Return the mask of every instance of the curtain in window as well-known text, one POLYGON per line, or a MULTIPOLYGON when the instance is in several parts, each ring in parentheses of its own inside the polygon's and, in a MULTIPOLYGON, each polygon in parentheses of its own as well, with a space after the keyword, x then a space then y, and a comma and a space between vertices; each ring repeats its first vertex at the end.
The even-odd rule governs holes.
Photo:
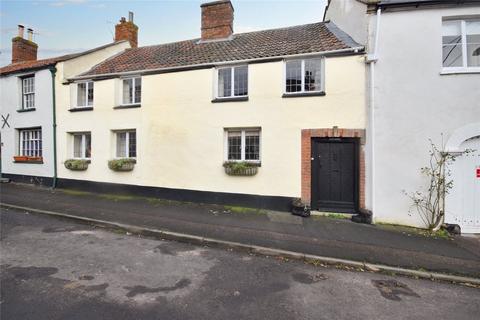
POLYGON ((77 106, 86 106, 86 88, 87 84, 85 83, 78 83, 77 88, 77 106))
POLYGON ((124 79, 123 82, 123 104, 129 104, 133 103, 133 79, 124 79))
POLYGON ((221 97, 227 97, 231 96, 231 68, 226 68, 222 69, 218 69, 218 96, 221 97))
POLYGON ((480 67, 480 20, 470 21, 466 21, 466 31, 467 53, 467 67, 480 67))
POLYGON ((116 134, 117 138, 116 153, 116 157, 127 157, 126 152, 126 132, 119 132, 116 134))

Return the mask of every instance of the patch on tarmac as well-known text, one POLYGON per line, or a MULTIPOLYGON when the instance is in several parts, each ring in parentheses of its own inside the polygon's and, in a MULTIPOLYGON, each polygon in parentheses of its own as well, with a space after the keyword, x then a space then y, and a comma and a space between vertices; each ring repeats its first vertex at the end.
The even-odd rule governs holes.
POLYGON ((406 285, 395 280, 372 280, 372 284, 378 289, 383 297, 389 300, 396 301, 401 301, 400 295, 416 297, 418 298, 421 297, 417 294, 406 285))

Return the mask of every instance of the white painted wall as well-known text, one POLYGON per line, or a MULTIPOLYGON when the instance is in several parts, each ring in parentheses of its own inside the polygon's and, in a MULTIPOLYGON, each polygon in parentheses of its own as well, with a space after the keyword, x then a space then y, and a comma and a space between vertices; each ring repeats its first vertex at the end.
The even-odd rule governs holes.
POLYGON ((114 110, 119 79, 95 81, 94 111, 69 112, 72 91, 65 85, 58 93, 58 115, 60 120, 58 130, 59 156, 59 176, 63 178, 184 189, 265 195, 299 197, 301 190, 301 129, 338 127, 345 128, 365 128, 365 67, 362 56, 327 58, 325 64, 325 97, 282 98, 283 88, 283 61, 249 65, 249 102, 212 103, 214 69, 208 69, 144 76, 142 80, 142 108, 114 110), (255 177, 232 177, 225 174, 222 165, 224 161, 224 127, 261 127, 261 167, 255 177), (113 158, 115 141, 112 129, 137 129, 137 164, 132 172, 112 172, 107 165, 108 160, 113 158), (92 159, 88 169, 82 172, 70 171, 63 166, 64 161, 72 157, 72 138, 69 132, 91 131, 92 137, 92 159))
POLYGON ((369 44, 367 40, 369 32, 368 27, 369 18, 367 14, 367 5, 364 3, 357 0, 332 0, 329 5, 328 10, 324 19, 333 21, 337 26, 341 26, 341 29, 352 37, 357 42, 363 45, 369 44))
POLYGON ((416 214, 409 215, 411 201, 403 194, 402 189, 411 192, 419 189, 427 183, 419 173, 420 168, 428 164, 429 137, 438 145, 442 144, 442 134, 445 143, 455 130, 466 125, 480 121, 480 74, 441 75, 442 63, 442 17, 480 14, 480 7, 469 7, 403 11, 382 14, 379 47, 379 60, 376 66, 376 112, 376 202, 375 221, 421 226, 421 221, 416 214))
MULTIPOLYGON (((41 177, 52 177, 53 173, 53 145, 52 108, 52 83, 51 72, 47 69, 35 72, 35 106, 36 110, 22 113, 17 112, 22 106, 21 93, 22 89, 20 76, 25 75, 24 73, 9 75, 0 78, 0 114, 5 117, 10 114, 8 121, 11 127, 5 125, 1 130, 2 150, 1 148, 2 173, 36 176, 41 177), (43 159, 43 164, 13 163, 13 156, 19 155, 19 139, 18 128, 42 127, 43 159)), ((0 126, 4 124, 1 121, 0 126)))
MULTIPOLYGON (((453 133, 464 126, 471 127, 480 122, 480 74, 467 74, 441 75, 442 63, 442 17, 455 17, 480 15, 480 6, 466 7, 457 6, 448 8, 420 9, 382 13, 379 33, 378 61, 375 66, 375 152, 376 164, 375 168, 376 180, 374 221, 417 226, 424 226, 420 218, 416 213, 410 214, 411 202, 402 191, 410 192, 422 189, 427 183, 420 173, 420 168, 428 164, 429 137, 438 145, 446 142, 453 133)), ((365 34, 358 35, 355 30, 364 30, 364 20, 357 15, 363 13, 368 25, 367 48, 373 48, 377 14, 366 14, 356 0, 332 0, 327 17, 358 40, 365 34)), ((370 142, 368 138, 366 147, 370 152, 370 142)), ((367 176, 371 173, 367 162, 367 176)), ((371 189, 371 185, 367 178, 367 188, 371 189)))

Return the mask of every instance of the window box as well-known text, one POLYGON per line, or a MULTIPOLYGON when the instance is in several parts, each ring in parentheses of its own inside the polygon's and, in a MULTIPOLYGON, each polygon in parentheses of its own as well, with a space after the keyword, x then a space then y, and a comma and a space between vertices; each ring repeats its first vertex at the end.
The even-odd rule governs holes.
POLYGON ((245 162, 246 161, 241 162, 233 161, 228 161, 223 164, 224 169, 225 167, 225 172, 227 175, 236 176, 253 176, 257 174, 258 168, 260 165, 259 163, 245 162))
POLYGON ((115 159, 111 160, 108 162, 108 166, 111 170, 116 171, 131 171, 133 170, 136 163, 136 159, 128 158, 124 158, 120 159, 115 159))
POLYGON ((14 162, 21 163, 25 162, 30 163, 42 163, 43 161, 43 157, 33 156, 14 156, 14 162))
POLYGON ((66 168, 73 171, 83 171, 87 169, 90 162, 90 160, 82 159, 69 159, 64 162, 65 169, 66 168))

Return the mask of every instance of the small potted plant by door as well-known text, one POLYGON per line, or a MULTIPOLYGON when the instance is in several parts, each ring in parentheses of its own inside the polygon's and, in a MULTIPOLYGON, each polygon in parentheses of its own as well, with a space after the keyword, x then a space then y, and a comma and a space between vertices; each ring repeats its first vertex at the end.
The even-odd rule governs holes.
POLYGON ((246 162, 244 161, 240 162, 232 161, 228 161, 223 164, 224 169, 225 167, 225 172, 227 175, 236 176, 251 176, 256 175, 258 170, 259 165, 258 163, 246 162))
POLYGON ((305 203, 299 198, 296 198, 292 200, 291 209, 291 211, 293 215, 297 215, 303 217, 309 217, 311 212, 310 206, 305 203))
POLYGON ((69 159, 64 162, 64 166, 68 169, 74 171, 83 171, 87 169, 90 162, 90 160, 82 159, 69 159))
POLYGON ((119 159, 115 159, 111 160, 108 162, 108 166, 111 170, 116 171, 131 171, 133 170, 136 163, 136 159, 130 158, 123 158, 119 159))

